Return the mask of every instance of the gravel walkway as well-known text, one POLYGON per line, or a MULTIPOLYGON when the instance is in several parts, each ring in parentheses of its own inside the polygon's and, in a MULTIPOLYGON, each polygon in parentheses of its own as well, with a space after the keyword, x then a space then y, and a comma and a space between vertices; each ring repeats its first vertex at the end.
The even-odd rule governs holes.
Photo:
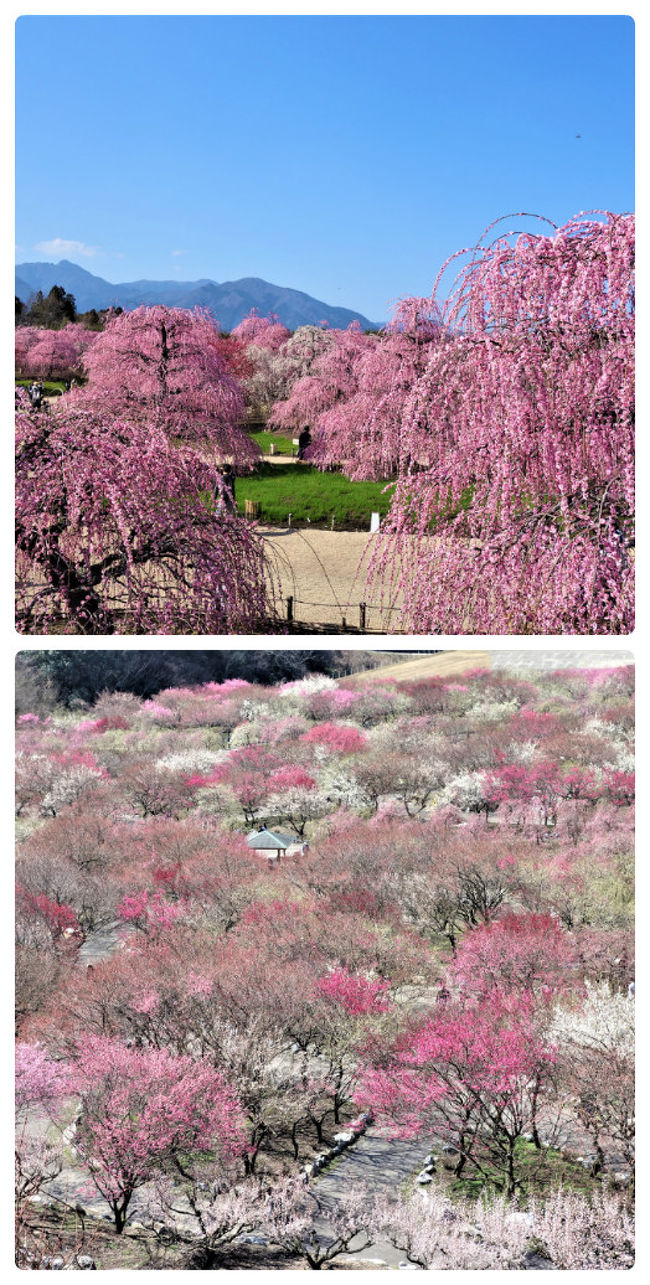
MULTIPOLYGON (((258 530, 265 541, 280 588, 280 595, 285 601, 290 594, 294 599, 294 620, 308 632, 311 625, 330 625, 334 633, 345 627, 360 628, 360 603, 367 601, 366 579, 369 559, 372 553, 374 536, 367 532, 344 532, 280 528, 259 526, 258 530)), ((380 610, 379 591, 375 590, 366 614, 366 632, 385 633, 401 630, 401 614, 399 610, 380 610)))

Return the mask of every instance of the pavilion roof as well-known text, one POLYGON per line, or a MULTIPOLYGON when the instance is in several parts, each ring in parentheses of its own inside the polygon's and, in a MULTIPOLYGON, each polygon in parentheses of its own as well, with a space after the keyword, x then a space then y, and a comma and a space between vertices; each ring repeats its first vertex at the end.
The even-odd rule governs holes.
POLYGON ((249 846, 257 850, 284 850, 297 842, 295 836, 288 836, 279 832, 266 829, 253 832, 247 836, 247 842, 249 846))

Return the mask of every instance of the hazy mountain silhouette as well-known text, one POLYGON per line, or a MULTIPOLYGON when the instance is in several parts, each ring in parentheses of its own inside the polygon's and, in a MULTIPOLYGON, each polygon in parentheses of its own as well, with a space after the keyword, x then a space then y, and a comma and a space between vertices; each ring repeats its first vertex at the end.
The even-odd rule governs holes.
POLYGON ((207 308, 223 329, 229 331, 254 308, 263 316, 274 312, 291 331, 304 324, 315 324, 324 320, 332 327, 344 328, 357 319, 364 329, 374 328, 378 323, 372 323, 361 313, 329 305, 300 291, 275 285, 255 277, 220 283, 207 279, 185 282, 175 280, 161 281, 142 280, 123 283, 112 283, 89 272, 80 266, 64 259, 57 263, 23 263, 16 265, 16 295, 25 302, 40 289, 46 295, 55 284, 74 295, 78 312, 115 306, 132 309, 142 304, 162 304, 187 308, 198 306, 207 308))

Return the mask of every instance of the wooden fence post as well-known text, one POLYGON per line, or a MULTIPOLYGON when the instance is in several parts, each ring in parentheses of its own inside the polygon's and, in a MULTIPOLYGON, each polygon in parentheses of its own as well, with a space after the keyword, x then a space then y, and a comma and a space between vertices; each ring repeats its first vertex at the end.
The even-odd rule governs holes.
POLYGON ((366 603, 360 603, 360 629, 365 632, 366 628, 366 603))
POLYGON ((293 623, 294 617, 293 606, 294 608, 294 599, 291 595, 287 597, 287 621, 289 624, 293 623))

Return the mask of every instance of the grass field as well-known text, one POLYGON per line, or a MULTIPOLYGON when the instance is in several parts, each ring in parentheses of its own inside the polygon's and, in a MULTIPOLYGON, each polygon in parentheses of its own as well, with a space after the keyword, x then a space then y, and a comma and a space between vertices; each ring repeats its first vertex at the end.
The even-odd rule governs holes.
MULTIPOLYGON (((45 396, 54 395, 65 392, 65 383, 61 380, 42 380, 45 396)), ((15 382, 16 386, 20 386, 26 388, 34 381, 32 378, 16 378, 15 382)))
POLYGON ((263 454, 269 454, 272 443, 275 448, 275 454, 291 456, 298 449, 293 444, 291 439, 279 433, 262 430, 249 430, 249 435, 254 442, 259 446, 263 454))
MULTIPOLYGON (((547 1193, 559 1187, 588 1194, 598 1189, 600 1185, 598 1180, 591 1177, 584 1166, 552 1147, 543 1147, 539 1150, 530 1142, 520 1137, 515 1144, 518 1179, 521 1183, 520 1198, 524 1205, 526 1196, 541 1193, 547 1193)), ((502 1187, 503 1173, 492 1170, 489 1164, 485 1166, 488 1174, 493 1174, 492 1182, 486 1182, 485 1178, 469 1169, 461 1179, 452 1179, 450 1187, 451 1194, 464 1197, 477 1198, 492 1187, 498 1191, 502 1187)))
POLYGON ((236 487, 237 508, 243 514, 247 498, 260 503, 259 519, 264 523, 286 525, 291 512, 293 525, 302 524, 330 528, 333 517, 336 530, 369 530, 371 512, 385 516, 389 510, 392 486, 387 491, 383 482, 352 482, 339 473, 322 472, 308 465, 262 463, 251 476, 238 477, 236 487))

